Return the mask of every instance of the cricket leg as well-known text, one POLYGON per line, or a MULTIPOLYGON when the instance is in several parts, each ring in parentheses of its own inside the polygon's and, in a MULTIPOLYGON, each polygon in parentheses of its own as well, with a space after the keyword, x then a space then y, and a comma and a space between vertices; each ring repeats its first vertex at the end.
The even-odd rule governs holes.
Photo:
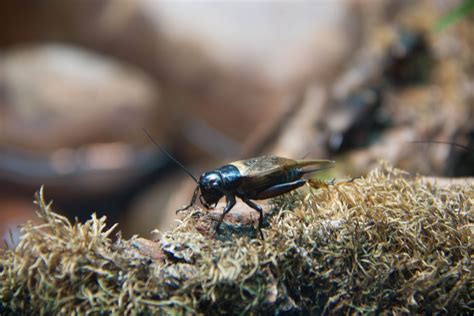
POLYGON ((258 230, 263 241, 264 237, 262 230, 263 222, 263 210, 260 206, 249 199, 247 198, 243 198, 242 200, 248 205, 254 209, 259 213, 259 221, 258 230))
POLYGON ((226 195, 227 204, 226 205, 215 229, 215 233, 217 233, 221 225, 226 214, 235 206, 236 202, 235 196, 231 195, 226 195))
POLYGON ((195 202, 199 192, 199 186, 197 186, 196 189, 195 189, 190 203, 186 206, 177 210, 176 209, 176 214, 177 214, 182 211, 186 210, 195 204, 195 202))
POLYGON ((255 196, 254 199, 267 199, 278 196, 291 191, 299 187, 300 187, 306 183, 306 180, 302 179, 291 182, 275 185, 266 189, 255 196))
POLYGON ((334 185, 335 181, 335 179, 332 179, 328 181, 326 181, 318 179, 309 179, 307 180, 310 186, 314 189, 318 189, 322 188, 329 189, 330 184, 331 185, 334 185))

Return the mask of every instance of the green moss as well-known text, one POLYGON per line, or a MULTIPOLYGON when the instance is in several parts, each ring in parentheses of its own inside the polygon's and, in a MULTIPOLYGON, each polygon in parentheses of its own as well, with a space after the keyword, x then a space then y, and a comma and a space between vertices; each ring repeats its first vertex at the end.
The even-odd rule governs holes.
POLYGON ((316 190, 308 187, 273 201, 278 208, 268 220, 270 225, 264 229, 266 240, 237 236, 222 241, 197 232, 203 213, 191 210, 185 216, 180 226, 171 232, 164 233, 151 252, 144 252, 138 238, 111 242, 104 218, 93 217, 85 223, 72 223, 52 211, 39 194, 37 202, 42 225, 27 224, 23 227, 21 243, 14 249, 4 251, 0 256, 0 309, 3 313, 43 314, 60 313, 129 313, 133 314, 166 313, 189 313, 220 314, 297 312, 392 313, 472 312, 472 238, 474 189, 472 184, 442 188, 410 177, 404 172, 388 167, 380 167, 364 177, 351 182, 316 190))

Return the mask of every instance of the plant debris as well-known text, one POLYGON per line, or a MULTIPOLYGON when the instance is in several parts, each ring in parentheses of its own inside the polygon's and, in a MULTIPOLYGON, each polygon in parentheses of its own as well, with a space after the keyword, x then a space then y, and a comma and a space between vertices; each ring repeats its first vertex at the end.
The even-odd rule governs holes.
POLYGON ((209 314, 352 313, 473 313, 473 262, 474 184, 470 180, 464 185, 439 186, 385 165, 351 182, 332 185, 316 190, 308 186, 273 201, 276 210, 268 217, 269 226, 264 228, 265 240, 237 235, 221 240, 199 232, 199 212, 189 210, 176 230, 162 234, 159 240, 154 242, 135 237, 129 240, 118 238, 114 242, 110 237, 115 227, 106 228, 106 219, 94 216, 85 223, 72 223, 51 210, 51 204, 45 204, 41 190, 37 198, 38 214, 43 224, 28 223, 22 229, 22 239, 17 248, 0 252, 0 313, 5 314, 109 314, 187 313, 209 314))

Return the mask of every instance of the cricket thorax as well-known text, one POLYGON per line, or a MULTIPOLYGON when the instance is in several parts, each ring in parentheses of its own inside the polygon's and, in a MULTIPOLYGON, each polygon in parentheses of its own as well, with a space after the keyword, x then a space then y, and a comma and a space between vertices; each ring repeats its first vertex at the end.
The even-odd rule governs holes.
POLYGON ((235 165, 228 164, 217 169, 216 171, 219 172, 223 181, 223 189, 226 190, 233 190, 240 184, 242 177, 242 175, 237 167, 233 166, 235 165))

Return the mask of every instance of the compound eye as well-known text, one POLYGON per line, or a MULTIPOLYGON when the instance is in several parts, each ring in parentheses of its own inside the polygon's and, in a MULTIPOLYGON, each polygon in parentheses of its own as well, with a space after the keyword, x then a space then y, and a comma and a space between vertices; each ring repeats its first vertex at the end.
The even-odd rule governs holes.
POLYGON ((203 182, 202 180, 205 189, 208 190, 218 190, 221 188, 222 184, 222 180, 221 180, 219 175, 217 174, 212 173, 205 176, 203 182))

